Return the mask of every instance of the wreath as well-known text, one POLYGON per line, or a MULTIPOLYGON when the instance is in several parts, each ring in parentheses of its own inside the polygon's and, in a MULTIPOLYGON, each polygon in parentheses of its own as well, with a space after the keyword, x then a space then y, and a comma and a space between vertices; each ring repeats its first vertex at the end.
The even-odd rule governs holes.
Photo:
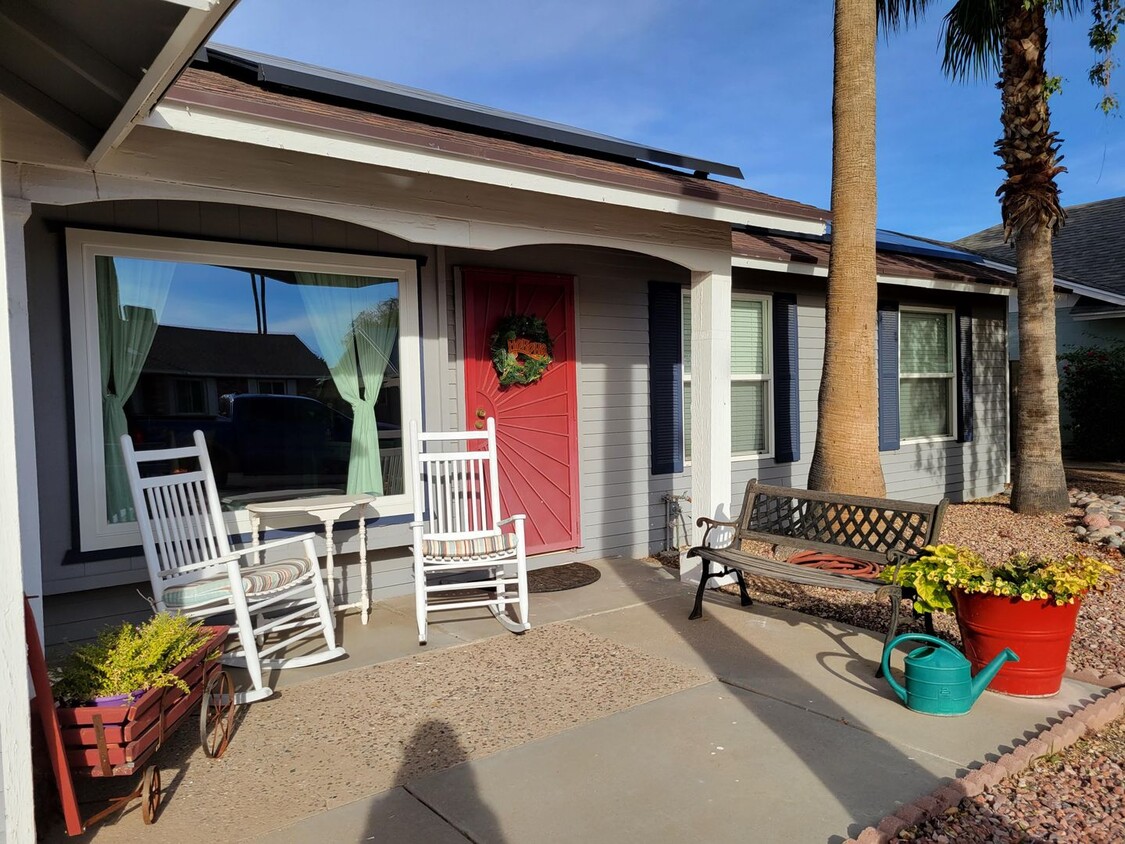
POLYGON ((552 362, 552 344, 544 319, 531 315, 503 317, 498 323, 490 341, 492 360, 502 386, 509 386, 513 384, 528 385, 539 380, 552 362))

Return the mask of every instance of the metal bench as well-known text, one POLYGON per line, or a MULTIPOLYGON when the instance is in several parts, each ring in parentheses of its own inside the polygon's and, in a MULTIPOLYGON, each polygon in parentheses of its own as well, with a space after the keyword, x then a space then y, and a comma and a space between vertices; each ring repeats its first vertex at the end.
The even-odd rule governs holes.
POLYGON ((748 483, 737 522, 723 522, 700 516, 696 525, 707 527, 701 545, 690 549, 686 554, 702 559, 702 573, 690 619, 701 618, 704 592, 710 578, 734 574, 737 578, 743 607, 753 603, 747 591, 744 574, 804 585, 886 595, 890 603, 891 617, 884 646, 893 638, 897 629, 903 587, 839 571, 830 571, 764 557, 742 550, 743 541, 754 541, 838 555, 872 564, 879 570, 887 564, 897 567, 921 554, 925 546, 937 543, 947 498, 936 505, 760 485, 754 479, 748 483), (709 543, 715 533, 729 534, 729 541, 715 548, 709 543))

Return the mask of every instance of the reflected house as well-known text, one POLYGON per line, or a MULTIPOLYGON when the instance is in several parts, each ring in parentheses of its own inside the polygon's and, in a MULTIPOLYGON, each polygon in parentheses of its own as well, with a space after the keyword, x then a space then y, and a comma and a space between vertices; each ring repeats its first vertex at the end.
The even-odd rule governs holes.
POLYGON ((230 393, 256 393, 286 395, 318 396, 329 377, 327 365, 295 334, 264 334, 200 329, 161 325, 157 330, 136 389, 126 409, 131 415, 158 416, 216 416, 219 411, 219 396, 230 393))
MULTIPOLYGON (((158 326, 137 384, 125 407, 129 432, 140 449, 190 445, 192 430, 203 430, 208 440, 213 464, 224 500, 238 504, 273 496, 268 491, 284 485, 288 494, 340 494, 347 486, 349 444, 352 433, 352 408, 339 396, 326 363, 295 334, 270 334, 199 329, 164 325, 158 326)), ((401 433, 397 424, 398 370, 395 353, 388 363, 376 408, 385 486, 401 491, 401 433)))

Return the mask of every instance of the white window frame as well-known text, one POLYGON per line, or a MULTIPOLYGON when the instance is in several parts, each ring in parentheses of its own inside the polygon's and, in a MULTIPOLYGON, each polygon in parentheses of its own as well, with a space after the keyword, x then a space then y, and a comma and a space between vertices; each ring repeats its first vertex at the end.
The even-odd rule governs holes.
MULTIPOLYGON (((106 517, 105 479, 95 257, 101 255, 210 265, 245 266, 256 268, 393 278, 398 285, 400 319, 398 352, 401 372, 414 374, 400 379, 403 431, 409 430, 410 421, 422 422, 420 331, 417 264, 414 260, 308 250, 68 228, 66 235, 75 425, 75 447, 79 524, 79 549, 85 552, 137 546, 142 542, 136 523, 110 523, 106 517)), ((413 513, 413 486, 407 483, 402 494, 378 497, 379 516, 407 515, 413 513)), ((249 533, 249 515, 243 510, 224 514, 230 533, 249 533)))
MULTIPOLYGON (((774 382, 773 375, 774 371, 772 335, 773 303, 771 294, 760 294, 741 291, 732 291, 732 300, 760 301, 764 303, 763 326, 763 357, 765 373, 761 374, 741 374, 731 373, 731 384, 766 382, 763 413, 765 450, 758 452, 739 454, 733 453, 733 441, 731 459, 736 462, 755 461, 762 459, 771 459, 774 455, 774 426, 773 422, 774 382)), ((682 383, 685 387, 691 384, 692 378, 690 370, 686 365, 683 369, 682 383)), ((685 467, 691 466, 691 460, 687 458, 687 441, 686 436, 683 445, 685 467)), ((684 421, 684 408, 685 402, 681 400, 681 429, 686 432, 684 421)), ((684 330, 681 324, 681 361, 686 358, 683 347, 684 330)), ((683 290, 682 297, 690 303, 690 290, 683 290)), ((684 309, 681 303, 681 316, 684 309)))
MULTIPOLYGON (((946 378, 950 383, 948 407, 948 417, 951 430, 949 434, 904 438, 900 442, 910 444, 918 443, 955 441, 957 437, 957 411, 958 405, 957 364, 958 350, 956 342, 956 327, 955 310, 948 308, 921 306, 900 306, 899 313, 898 375, 901 396, 901 382, 905 379, 929 379, 946 378), (953 371, 945 373, 904 373, 902 369, 902 339, 901 322, 903 313, 923 313, 932 314, 939 313, 946 316, 947 340, 953 371)), ((899 411, 899 423, 901 428, 902 421, 900 400, 899 411)))

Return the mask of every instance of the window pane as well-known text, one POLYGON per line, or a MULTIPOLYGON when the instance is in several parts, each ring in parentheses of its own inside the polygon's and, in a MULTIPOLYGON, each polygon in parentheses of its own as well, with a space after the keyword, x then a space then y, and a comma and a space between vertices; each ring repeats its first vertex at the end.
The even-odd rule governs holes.
POLYGON ((692 336, 690 298, 687 296, 682 296, 682 313, 681 317, 682 331, 682 346, 683 366, 685 372, 690 372, 691 364, 691 340, 692 336))
POLYGON ((952 350, 949 343, 949 315, 942 313, 924 313, 903 311, 900 317, 900 372, 905 373, 953 373, 952 350))
POLYGON ((691 383, 684 383, 683 397, 684 409, 683 407, 684 445, 684 452, 685 460, 690 461, 691 457, 691 383))
POLYGON ((732 375, 765 374, 764 323, 765 302, 758 300, 748 300, 735 298, 732 302, 732 375))
POLYGON ((901 435, 903 439, 932 436, 946 436, 951 434, 949 403, 951 380, 946 378, 935 379, 921 378, 911 378, 900 381, 900 415, 901 435))
POLYGON ((732 454, 736 456, 763 453, 766 449, 765 407, 767 382, 734 382, 732 386, 731 394, 732 408, 732 454))
POLYGON ((133 520, 131 501, 117 454, 117 438, 127 432, 142 449, 190 445, 193 429, 204 430, 224 506, 235 510, 254 500, 345 492, 398 493, 403 490, 398 349, 398 284, 392 279, 103 257, 96 258, 100 353, 105 407, 107 516, 112 521, 133 520))

